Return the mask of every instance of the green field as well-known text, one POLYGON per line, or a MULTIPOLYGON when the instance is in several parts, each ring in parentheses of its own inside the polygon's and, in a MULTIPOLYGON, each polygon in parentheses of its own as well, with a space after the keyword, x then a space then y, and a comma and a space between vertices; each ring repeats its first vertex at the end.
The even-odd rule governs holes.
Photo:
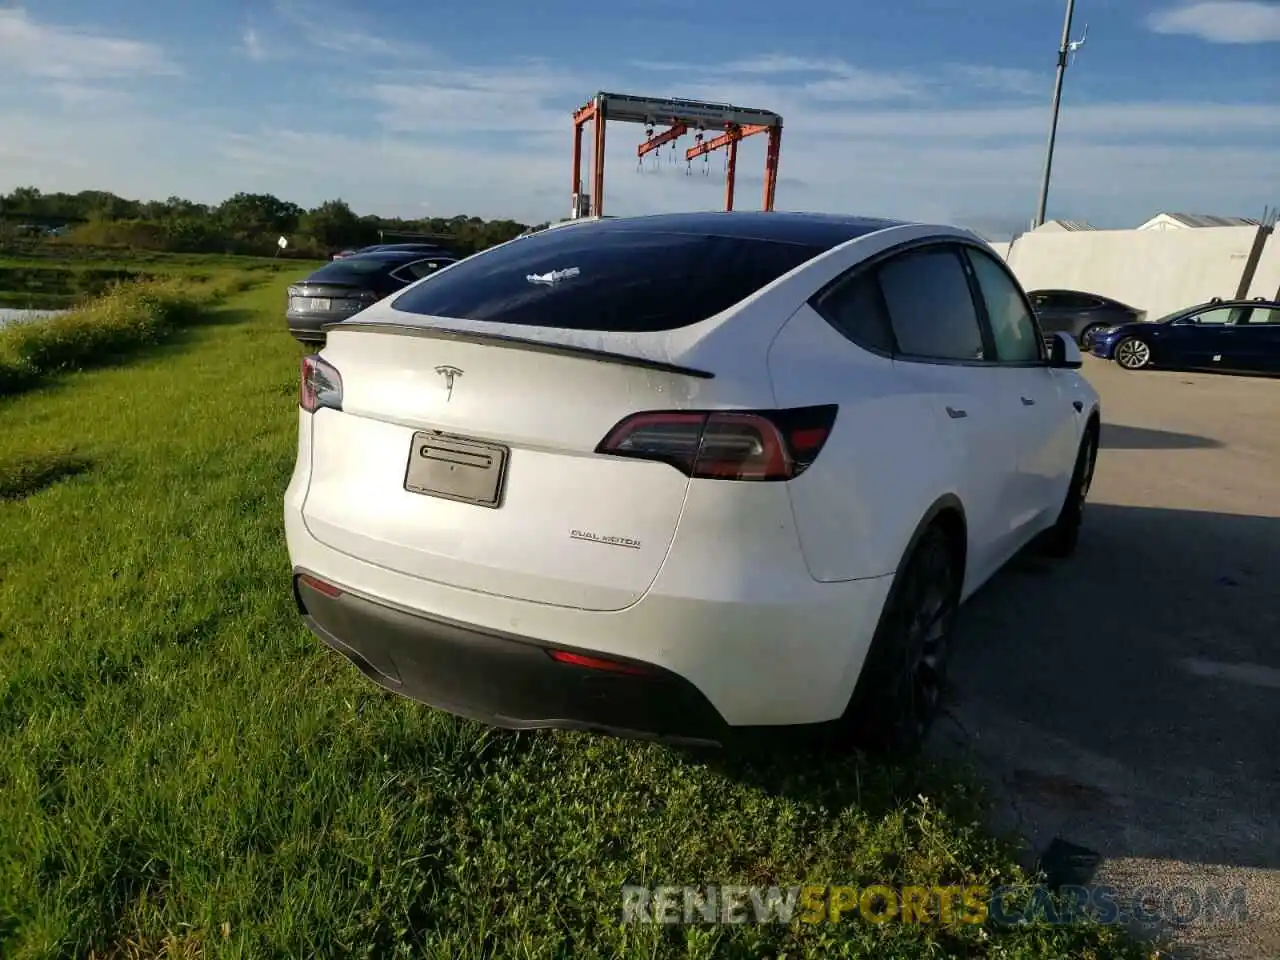
POLYGON ((228 273, 273 276, 282 271, 306 273, 315 263, 275 259, 209 255, 178 255, 158 253, 129 254, 118 250, 80 247, 46 243, 19 250, 0 251, 0 308, 35 309, 63 309, 72 307, 101 294, 112 284, 127 281, 179 278, 197 282, 228 273))
POLYGON ((874 923, 849 918, 832 925, 626 926, 619 923, 620 884, 995 883, 1024 881, 1009 852, 980 828, 981 796, 947 771, 878 766, 855 758, 702 754, 569 733, 512 734, 492 731, 384 694, 306 633, 293 608, 281 521, 282 497, 294 460, 299 349, 282 327, 285 272, 232 295, 197 322, 93 370, 58 374, 0 403, 0 911, 0 955, 10 960, 62 957, 713 957, 1079 958, 1146 955, 1108 928, 874 923))

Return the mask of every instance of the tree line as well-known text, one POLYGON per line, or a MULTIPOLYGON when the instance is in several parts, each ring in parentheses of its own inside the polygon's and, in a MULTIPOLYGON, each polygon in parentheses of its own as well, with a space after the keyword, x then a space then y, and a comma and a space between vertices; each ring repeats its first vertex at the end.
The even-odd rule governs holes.
POLYGON ((288 240, 284 255, 324 257, 340 250, 415 236, 430 236, 465 255, 518 236, 528 226, 511 220, 486 221, 477 217, 403 219, 356 214, 346 202, 336 198, 309 209, 269 194, 238 193, 214 206, 175 197, 162 201, 129 200, 105 191, 87 190, 76 193, 45 193, 27 185, 0 196, 0 243, 27 236, 50 237, 54 242, 187 253, 277 254, 279 236, 288 240))

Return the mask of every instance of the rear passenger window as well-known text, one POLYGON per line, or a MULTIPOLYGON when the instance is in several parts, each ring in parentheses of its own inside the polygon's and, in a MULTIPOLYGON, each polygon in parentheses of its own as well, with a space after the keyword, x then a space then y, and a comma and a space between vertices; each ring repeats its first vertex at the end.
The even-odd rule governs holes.
POLYGON ((951 248, 932 248, 898 255, 877 270, 899 354, 909 358, 968 361, 985 360, 982 337, 977 312, 959 253, 951 248))
POLYGON ((874 273, 864 270, 842 281, 821 296, 813 306, 836 330, 860 346, 884 353, 893 353, 894 345, 888 317, 874 273))
POLYGON ((995 346, 997 361, 1009 363, 1022 363, 1037 362, 1043 359, 1043 340, 1033 317, 1016 285, 1001 266, 990 257, 972 248, 965 251, 973 267, 985 305, 995 346))
POLYGON ((1066 292, 1055 295, 1056 306, 1063 309, 1078 310, 1089 309, 1099 304, 1096 300, 1086 295, 1066 292))

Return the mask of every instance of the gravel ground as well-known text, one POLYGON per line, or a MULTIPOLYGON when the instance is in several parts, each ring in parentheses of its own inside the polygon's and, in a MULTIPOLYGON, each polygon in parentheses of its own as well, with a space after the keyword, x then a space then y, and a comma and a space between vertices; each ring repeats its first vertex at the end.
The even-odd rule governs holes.
POLYGON ((1275 960, 1280 950, 1280 380, 1165 372, 1131 373, 1087 357, 1085 372, 1102 396, 1104 429, 1096 476, 1078 554, 1065 562, 1018 560, 973 598, 963 612, 953 673, 955 706, 934 740, 939 750, 969 757, 995 788, 997 825, 1025 838, 1032 861, 1056 838, 1098 853, 1102 859, 1091 881, 1123 889, 1189 887, 1202 897, 1215 886, 1229 902, 1232 890, 1244 887, 1248 917, 1148 927, 1174 955, 1275 960))

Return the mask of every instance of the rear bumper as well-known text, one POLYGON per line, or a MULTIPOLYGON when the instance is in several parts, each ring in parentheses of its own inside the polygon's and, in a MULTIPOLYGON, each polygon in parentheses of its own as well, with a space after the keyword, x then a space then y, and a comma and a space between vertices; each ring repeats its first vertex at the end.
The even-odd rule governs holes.
POLYGON ((294 338, 308 342, 323 342, 327 339, 323 329, 327 325, 342 322, 356 315, 356 312, 328 313, 307 313, 288 310, 286 314, 286 323, 290 333, 294 338))
MULTIPOLYGON (((752 548, 729 555, 690 523, 683 523, 657 577, 643 597, 622 610, 602 611, 522 599, 411 576, 323 544, 314 537, 302 514, 311 481, 310 414, 300 413, 299 453, 285 500, 285 531, 292 567, 341 586, 354 596, 425 621, 428 636, 436 636, 435 622, 464 628, 449 638, 489 637, 649 666, 690 685, 731 729, 809 725, 837 719, 845 709, 893 579, 892 575, 841 582, 817 582, 808 573, 795 538, 763 532, 752 548)), ((536 706, 531 710, 488 709, 512 722, 577 720, 556 725, 599 727, 598 717, 554 717, 558 711, 536 706)), ((361 627, 328 622, 319 607, 307 616, 346 647, 359 647, 361 627)), ((459 690, 483 682, 486 661, 465 661, 477 677, 457 680, 459 690)), ((656 726, 650 720, 607 718, 607 726, 632 729, 656 726)), ((467 707, 445 689, 428 694, 448 709, 467 707)), ((684 710, 685 695, 675 694, 677 710, 684 710)), ((471 714, 486 712, 471 704, 471 714)))
POLYGON ((346 657, 369 678, 385 688, 419 702, 495 726, 513 729, 552 728, 583 730, 670 742, 713 745, 725 743, 729 729, 723 718, 691 682, 655 665, 608 656, 623 672, 562 663, 552 659, 549 645, 398 609, 345 591, 334 597, 318 591, 295 571, 294 596, 305 623, 318 638, 346 657))
POLYGON ((332 322, 334 318, 326 316, 298 313, 289 310, 286 314, 286 324, 291 335, 296 339, 306 342, 323 342, 325 338, 322 328, 325 323, 332 322))

